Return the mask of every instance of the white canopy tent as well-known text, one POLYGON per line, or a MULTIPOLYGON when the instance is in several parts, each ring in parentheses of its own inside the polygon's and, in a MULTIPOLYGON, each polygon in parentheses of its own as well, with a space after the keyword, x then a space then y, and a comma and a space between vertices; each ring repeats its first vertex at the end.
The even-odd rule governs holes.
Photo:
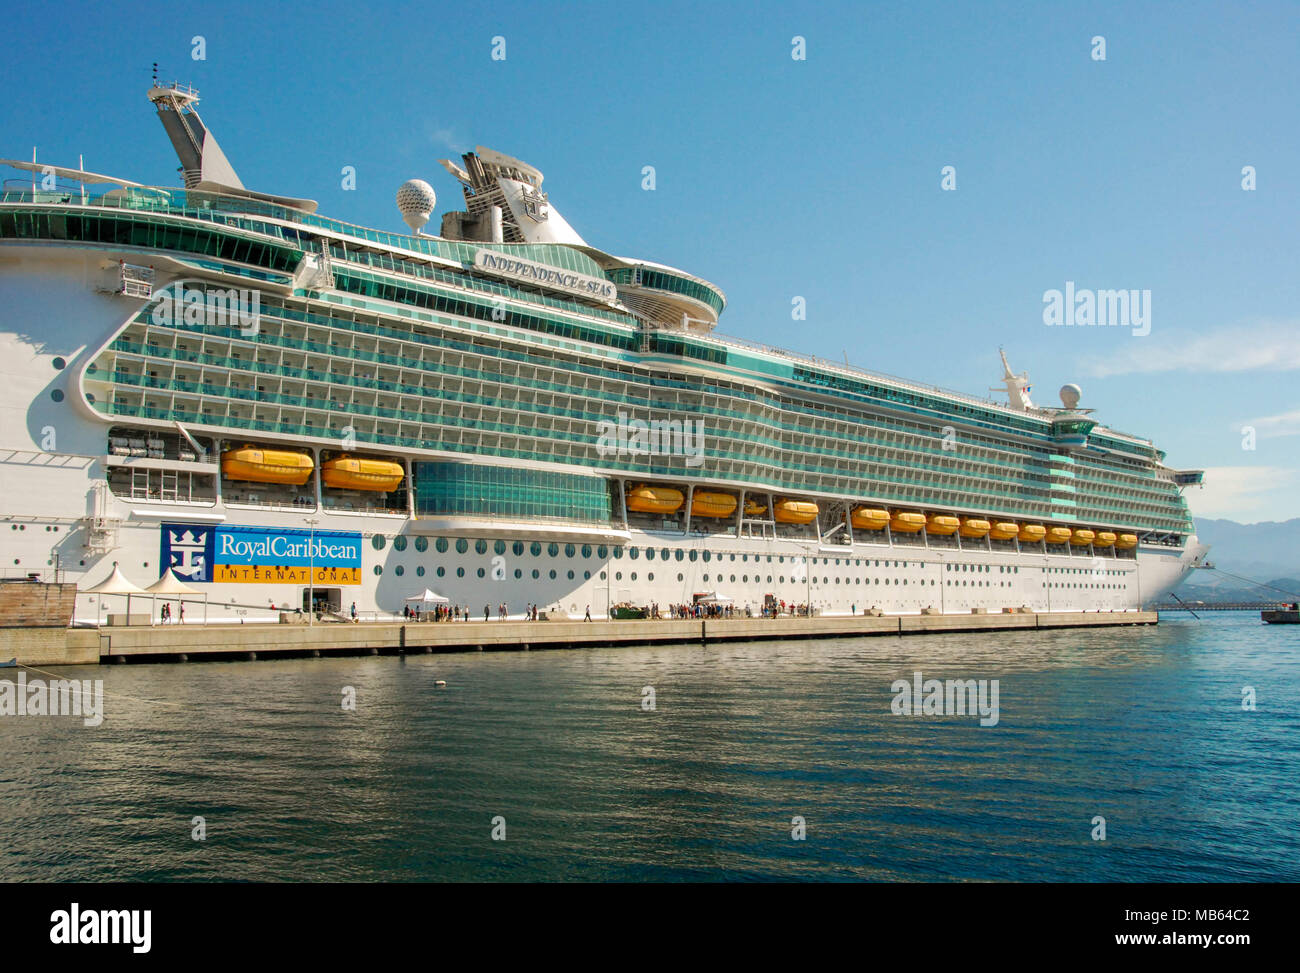
POLYGON ((704 604, 715 604, 724 605, 733 603, 733 599, 727 595, 721 594, 715 591, 711 591, 697 598, 697 603, 704 604))
POLYGON ((449 603, 449 599, 434 592, 427 588, 422 592, 404 599, 409 603, 421 603, 444 604, 449 603))
POLYGON ((168 567, 161 577, 144 592, 152 595, 151 608, 151 626, 153 622, 154 613, 153 609, 156 605, 157 597, 161 595, 168 600, 174 598, 182 603, 185 595, 203 595, 204 611, 204 624, 207 624, 208 600, 208 593, 191 587, 179 579, 172 568, 168 567))
POLYGON ((126 614, 128 625, 130 621, 130 600, 132 595, 145 593, 143 589, 126 579, 115 561, 114 567, 107 579, 92 587, 78 592, 78 594, 93 594, 101 596, 100 600, 97 604, 96 625, 99 626, 99 607, 103 602, 102 596, 109 595, 124 595, 126 599, 126 614))

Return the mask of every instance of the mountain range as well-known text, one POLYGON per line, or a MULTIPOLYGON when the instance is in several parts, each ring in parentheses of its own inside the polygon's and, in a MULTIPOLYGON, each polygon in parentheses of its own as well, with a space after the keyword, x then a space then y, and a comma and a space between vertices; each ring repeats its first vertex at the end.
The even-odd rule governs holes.
POLYGON ((1185 600, 1192 598, 1208 601, 1258 601, 1287 598, 1286 591, 1293 599, 1300 598, 1300 539, 1300 517, 1285 521, 1244 524, 1224 519, 1197 519, 1196 524, 1198 538, 1211 547, 1207 560, 1218 570, 1199 570, 1190 573, 1176 593, 1185 600), (1253 581, 1267 584, 1272 588, 1262 588, 1249 583, 1253 581))

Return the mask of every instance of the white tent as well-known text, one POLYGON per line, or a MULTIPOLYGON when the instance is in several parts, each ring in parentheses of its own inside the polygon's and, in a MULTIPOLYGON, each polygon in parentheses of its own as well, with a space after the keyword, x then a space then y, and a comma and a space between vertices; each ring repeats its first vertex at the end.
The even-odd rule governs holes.
POLYGON ((151 624, 153 624, 153 608, 159 595, 169 600, 175 598, 183 603, 185 595, 202 595, 205 608, 203 624, 207 624, 208 593, 191 587, 183 582, 175 573, 173 568, 168 567, 161 577, 144 592, 151 594, 153 599, 151 603, 151 624))
MULTIPOLYGON (((79 594, 114 595, 125 595, 127 600, 126 605, 126 613, 128 625, 130 620, 130 600, 132 595, 145 593, 143 589, 130 582, 121 572, 115 561, 114 566, 108 578, 93 587, 78 592, 79 594)), ((99 623, 99 609, 97 605, 97 626, 99 623)), ((99 604, 103 604, 101 596, 99 604)))
POLYGON ((423 592, 409 597, 405 599, 407 603, 419 603, 446 604, 450 602, 448 598, 435 593, 427 587, 423 592))
POLYGON ((715 591, 711 591, 697 599, 698 603, 703 604, 730 604, 734 601, 731 597, 721 594, 715 591))

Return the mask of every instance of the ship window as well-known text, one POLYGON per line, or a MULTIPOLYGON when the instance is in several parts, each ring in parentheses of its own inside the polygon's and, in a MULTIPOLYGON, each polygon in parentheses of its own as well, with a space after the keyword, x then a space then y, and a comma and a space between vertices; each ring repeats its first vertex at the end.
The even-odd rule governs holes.
POLYGON ((655 549, 648 547, 646 550, 646 560, 653 560, 655 557, 655 549))
POLYGON ((418 566, 416 569, 416 575, 419 577, 423 577, 425 573, 425 569, 424 566, 418 566))
POLYGON ((711 552, 705 549, 702 554, 703 561, 707 563, 711 560, 711 552))
POLYGON ((691 550, 688 555, 691 562, 695 562, 697 559, 698 552, 695 550, 691 550))
POLYGON ((539 542, 532 542, 530 546, 530 553, 532 556, 537 557, 541 555, 541 546, 539 542))
POLYGON ((468 548, 468 543, 466 539, 462 538, 456 540, 455 548, 457 553, 463 554, 467 552, 468 548))
POLYGON ((400 565, 397 565, 394 570, 395 575, 400 576, 404 575, 404 567, 400 565))
POLYGON ((435 548, 438 553, 446 553, 448 549, 448 540, 444 537, 437 537, 435 544, 435 548))
POLYGON ((61 370, 66 367, 66 362, 64 358, 60 357, 55 357, 52 361, 52 365, 57 370, 61 370))
POLYGON ((425 536, 420 536, 415 539, 414 544, 416 552, 424 553, 428 547, 428 540, 425 536))
POLYGON ((615 580, 622 580, 622 573, 620 572, 616 572, 615 576, 615 580))
POLYGON ((531 573, 532 578, 535 580, 539 578, 539 573, 538 569, 533 569, 531 573))
POLYGON ((57 403, 62 401, 64 397, 64 393, 59 389, 55 389, 51 391, 50 396, 53 401, 57 403))
POLYGON ((639 557, 639 548, 634 546, 629 548, 629 557, 634 560, 639 557))
POLYGON ((522 570, 517 568, 514 571, 514 575, 515 579, 522 579, 522 570))
POLYGON ((486 554, 487 550, 487 542, 483 539, 476 540, 475 547, 476 553, 480 555, 486 554))
POLYGON ((681 549, 677 549, 675 553, 676 560, 681 561, 684 559, 684 553, 681 549))
POLYGON ((456 573, 458 578, 464 578, 464 567, 457 567, 456 573))
POLYGON ((581 555, 583 559, 589 559, 592 554, 592 549, 590 545, 583 545, 581 549, 581 555))
MULTIPOLYGON (((576 547, 572 544, 566 544, 565 549, 565 556, 572 559, 576 553, 576 547)), ((573 577, 571 573, 569 577, 573 577)))
POLYGON ((382 574, 382 566, 376 565, 373 570, 374 574, 378 576, 382 574))
POLYGON ((494 544, 494 553, 497 555, 504 555, 506 548, 505 542, 502 540, 497 540, 494 544))
POLYGON ((591 572, 588 570, 583 572, 583 576, 584 580, 589 580, 591 576, 591 572))
POLYGON ((681 583, 684 579, 684 575, 680 573, 677 576, 677 581, 681 583))
POLYGON ((372 547, 377 551, 383 550, 385 546, 385 538, 381 534, 377 534, 372 537, 372 547))
POLYGON ((597 557, 603 560, 607 558, 608 554, 608 548, 604 545, 600 545, 597 549, 597 557))
POLYGON ((436 570, 436 576, 442 578, 445 574, 445 568, 442 566, 438 566, 436 570))
POLYGON ((600 580, 606 580, 607 578, 607 572, 605 571, 601 571, 600 574, 600 580))
POLYGON ((523 555, 525 548, 523 542, 519 541, 513 542, 512 548, 513 554, 518 557, 523 555))
POLYGON ((393 549, 400 552, 406 550, 407 546, 407 538, 403 536, 396 536, 393 541, 393 549))
POLYGON ((485 569, 481 567, 477 569, 477 575, 481 580, 485 575, 485 569))
POLYGON ((558 557, 559 551, 559 546, 555 543, 550 543, 547 548, 548 555, 552 558, 558 557))

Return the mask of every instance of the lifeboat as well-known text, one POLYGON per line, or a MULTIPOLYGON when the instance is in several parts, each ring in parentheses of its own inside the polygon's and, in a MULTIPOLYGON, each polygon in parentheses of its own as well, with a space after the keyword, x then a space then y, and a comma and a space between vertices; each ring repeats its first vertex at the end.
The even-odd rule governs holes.
POLYGON ((960 522, 956 516, 932 514, 926 521, 926 529, 928 534, 940 536, 952 535, 960 529, 960 522))
POLYGON ((1044 526, 1036 524, 1021 524, 1017 537, 1023 543, 1037 543, 1043 541, 1046 537, 1047 531, 1044 526))
MULTIPOLYGON (((996 522, 990 527, 989 536, 995 540, 1009 540, 1017 538, 1021 532, 1020 526, 1014 522, 996 522)), ((1032 527, 1036 525, 1026 525, 1032 527)))
POLYGON ((1095 542, 1096 546, 1105 547, 1110 547, 1114 545, 1116 540, 1116 534, 1108 531, 1101 531, 1096 533, 1096 538, 1095 542))
POLYGON ((223 475, 231 480, 303 486, 308 480, 314 468, 314 462, 311 456, 305 453, 288 450, 265 449, 247 445, 240 448, 223 452, 221 466, 223 475))
POLYGON ((1086 546, 1092 543, 1096 536, 1095 532, 1089 529, 1075 529, 1070 539, 1070 543, 1075 546, 1086 546))
POLYGON ((746 499, 744 507, 744 515, 748 517, 757 517, 767 513, 767 505, 763 504, 750 499, 746 499))
POLYGON ((1071 529, 1062 527, 1054 527, 1047 530, 1046 539, 1049 544, 1066 544, 1070 542, 1073 536, 1073 532, 1071 529))
POLYGON ((1115 546, 1120 549, 1131 549, 1137 547, 1138 543, 1137 535, 1129 533, 1122 533, 1118 535, 1115 546))
POLYGON ((889 525, 892 532, 897 533, 918 533, 926 525, 925 516, 919 513, 911 512, 895 511, 892 516, 889 525))
POLYGON ((355 490, 389 492, 395 490, 403 481, 405 474, 404 467, 395 461, 363 458, 341 455, 327 460, 321 464, 322 483, 326 487, 355 490))
POLYGON ((853 509, 851 516, 851 525, 853 529, 874 531, 883 529, 890 523, 890 516, 887 510, 863 507, 853 509))
POLYGON ((989 521, 981 519, 968 517, 962 519, 961 523, 960 536, 964 538, 978 539, 982 538, 990 533, 992 526, 989 521))
POLYGON ((697 491, 692 494, 691 515, 710 518, 723 518, 731 516, 736 510, 738 503, 737 497, 726 493, 706 491, 697 491))
POLYGON ((783 499, 776 502, 774 512, 774 518, 777 522, 791 524, 809 524, 817 518, 819 510, 818 505, 814 502, 783 499))
POLYGON ((629 512, 668 514, 676 512, 684 503, 684 495, 680 490, 663 487, 652 487, 642 484, 629 490, 626 499, 626 507, 629 512))

